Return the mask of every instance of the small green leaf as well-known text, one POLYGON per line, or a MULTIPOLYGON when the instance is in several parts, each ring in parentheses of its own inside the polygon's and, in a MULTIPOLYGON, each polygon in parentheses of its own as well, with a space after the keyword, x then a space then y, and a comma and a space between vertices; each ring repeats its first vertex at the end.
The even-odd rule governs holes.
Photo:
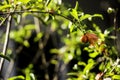
POLYGON ((78 1, 76 1, 76 4, 74 9, 77 10, 79 6, 78 1))
POLYGON ((4 6, 0 6, 0 11, 2 11, 3 10, 11 7, 11 5, 2 5, 4 6))
POLYGON ((80 56, 81 54, 81 49, 79 48, 77 48, 76 51, 77 56, 80 56))
POLYGON ((71 33, 74 29, 74 25, 71 25, 70 27, 70 31, 71 33))
POLYGON ((42 37, 44 35, 42 33, 38 33, 36 37, 34 39, 35 42, 39 41, 42 37))
POLYGON ((120 75, 114 75, 113 74, 112 79, 114 79, 117 80, 115 79, 120 80, 120 75))
POLYGON ((95 63, 93 59, 89 59, 88 62, 88 63, 85 67, 83 71, 83 73, 86 73, 84 74, 88 73, 89 73, 89 72, 93 67, 95 63))
MULTIPOLYGON (((27 68, 23 71, 25 71, 25 77, 26 79, 24 80, 33 80, 31 79, 33 75, 31 77, 31 71, 33 67, 33 64, 29 64, 27 68)), ((33 73, 32 72, 32 74, 33 74, 33 73)))
POLYGON ((23 43, 23 39, 20 37, 17 37, 14 39, 16 42, 23 43))
POLYGON ((104 67, 104 63, 102 62, 99 67, 99 70, 103 71, 105 66, 104 67))
POLYGON ((24 46, 29 47, 30 45, 28 41, 26 40, 23 42, 24 46))
POLYGON ((32 73, 30 73, 30 77, 31 79, 29 80, 36 80, 35 75, 32 73))
POLYGON ((82 66, 86 66, 86 63, 84 62, 79 61, 78 64, 78 65, 82 66))
POLYGON ((19 76, 15 76, 8 79, 9 80, 25 80, 24 76, 20 75, 19 76))
POLYGON ((51 48, 50 53, 56 54, 59 53, 59 50, 57 49, 52 49, 51 48))
POLYGON ((93 17, 100 17, 103 21, 103 16, 100 14, 94 14, 93 17))
POLYGON ((0 16, 0 21, 3 21, 4 19, 4 18, 0 16))
POLYGON ((92 52, 94 53, 89 53, 89 56, 92 58, 94 58, 98 55, 100 54, 97 52, 92 52))
POLYGON ((92 15, 88 14, 84 14, 86 15, 82 15, 80 18, 80 21, 83 21, 84 20, 92 17, 92 15))
POLYGON ((35 29, 35 25, 31 24, 29 24, 23 27, 25 28, 23 29, 27 30, 31 30, 35 29))
POLYGON ((37 1, 42 2, 44 0, 39 0, 37 1))
POLYGON ((17 0, 25 4, 26 4, 31 0, 17 0))
POLYGON ((78 20, 78 14, 76 9, 71 9, 73 10, 69 13, 77 20, 78 20))

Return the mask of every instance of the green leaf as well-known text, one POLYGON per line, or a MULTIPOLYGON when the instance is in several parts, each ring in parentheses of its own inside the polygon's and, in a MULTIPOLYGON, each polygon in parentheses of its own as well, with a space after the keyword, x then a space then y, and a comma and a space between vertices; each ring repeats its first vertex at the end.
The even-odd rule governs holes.
POLYGON ((100 17, 103 21, 103 16, 100 14, 94 14, 93 17, 100 17))
POLYGON ((102 62, 99 67, 99 70, 103 71, 105 66, 104 67, 104 63, 102 62))
MULTIPOLYGON (((25 71, 25 76, 26 76, 26 79, 25 80, 33 80, 31 78, 33 78, 33 75, 31 76, 31 71, 33 67, 33 64, 29 64, 28 67, 24 71, 25 71)), ((34 74, 32 73, 32 74, 34 74)))
POLYGON ((86 66, 86 63, 84 62, 79 61, 78 64, 78 65, 82 66, 86 66))
POLYGON ((23 27, 25 28, 23 29, 27 30, 31 30, 35 29, 35 25, 31 24, 29 24, 23 27))
POLYGON ((37 1, 42 2, 44 0, 39 0, 37 1))
POLYGON ((88 14, 84 14, 86 15, 82 15, 80 18, 80 21, 82 21, 86 19, 90 20, 91 21, 93 17, 101 17, 99 18, 103 19, 103 16, 100 14, 96 14, 92 15, 88 14))
POLYGON ((71 25, 70 28, 70 32, 73 32, 74 28, 74 25, 71 25))
POLYGON ((14 39, 16 42, 23 43, 23 39, 20 37, 17 37, 14 39))
POLYGON ((26 39, 23 43, 23 44, 25 47, 29 47, 30 45, 28 41, 26 39))
POLYGON ((22 3, 26 4, 31 0, 17 0, 20 1, 22 3))
POLYGON ((20 75, 19 76, 15 76, 8 79, 9 80, 25 80, 24 76, 20 75))
POLYGON ((82 15, 80 18, 80 21, 83 21, 84 20, 92 17, 92 15, 88 14, 84 14, 86 15, 82 15))
POLYGON ((0 11, 2 11, 3 10, 11 7, 11 5, 2 5, 4 6, 0 6, 0 11))
POLYGON ((4 18, 0 16, 0 21, 3 21, 4 19, 4 18))
POLYGON ((111 27, 107 29, 104 31, 104 33, 106 36, 111 33, 111 32, 115 30, 114 27, 111 27))
POLYGON ((50 53, 56 54, 59 53, 59 50, 57 49, 52 49, 51 48, 50 53))
POLYGON ((78 48, 76 50, 76 55, 79 56, 81 55, 81 50, 82 49, 78 48))
POLYGON ((36 80, 35 75, 32 73, 30 73, 30 77, 31 79, 29 80, 36 80))
POLYGON ((78 15, 77 11, 78 7, 78 1, 76 1, 76 4, 74 9, 71 9, 73 10, 69 13, 77 20, 78 20, 78 15))
POLYGON ((77 20, 78 20, 78 14, 76 9, 71 9, 73 10, 69 13, 77 20))
POLYGON ((76 4, 74 9, 77 10, 79 6, 78 1, 76 1, 76 4))
POLYGON ((116 79, 120 80, 120 75, 114 75, 113 74, 112 79, 115 79, 116 80, 116 79))
POLYGON ((89 59, 88 62, 88 63, 85 67, 83 71, 84 74, 89 73, 89 72, 93 67, 95 63, 93 59, 89 59))
POLYGON ((36 37, 34 39, 35 42, 39 41, 42 37, 44 35, 42 33, 38 33, 36 37))
POLYGON ((97 52, 92 52, 94 53, 89 53, 89 56, 92 58, 94 58, 98 55, 100 54, 97 52))

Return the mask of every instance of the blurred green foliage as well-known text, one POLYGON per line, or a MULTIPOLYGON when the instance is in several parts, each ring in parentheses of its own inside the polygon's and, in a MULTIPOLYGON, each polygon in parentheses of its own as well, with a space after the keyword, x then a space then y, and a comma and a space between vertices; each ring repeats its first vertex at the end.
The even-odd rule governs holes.
MULTIPOLYGON (((25 22, 20 21, 19 20, 19 16, 24 17, 26 21, 27 19, 26 17, 30 16, 35 17, 39 20, 40 24, 40 25, 44 25, 50 27, 50 31, 52 32, 56 32, 61 36, 61 40, 64 44, 65 45, 60 48, 55 48, 50 50, 50 54, 56 54, 63 60, 66 65, 73 59, 77 60, 77 63, 75 63, 72 69, 67 75, 69 76, 67 80, 94 80, 97 76, 97 80, 103 79, 105 78, 109 78, 109 77, 114 80, 118 79, 119 80, 120 79, 119 74, 120 76, 120 67, 119 63, 120 59, 116 57, 118 57, 118 53, 114 45, 109 42, 109 38, 110 40, 114 40, 117 38, 113 35, 109 35, 114 29, 115 28, 111 27, 103 31, 101 31, 100 26, 93 22, 96 18, 97 17, 101 19, 102 20, 104 19, 102 15, 100 14, 86 14, 81 10, 79 9, 79 5, 77 1, 76 4, 74 8, 69 8, 64 5, 66 3, 62 3, 62 0, 14 0, 12 3, 11 0, 4 0, 0 5, 1 5, 0 10, 1 11, 5 14, 6 13, 10 13, 13 17, 17 24, 16 23, 17 27, 16 30, 12 30, 10 34, 10 38, 17 42, 26 47, 30 47, 29 41, 28 41, 34 31, 36 31, 36 26, 35 21, 32 25, 30 22, 25 21, 25 22), (87 25, 87 21, 89 21, 92 25, 92 30, 91 27, 87 25), (69 33, 65 34, 64 35, 64 30, 66 30, 69 29, 69 33), (86 33, 91 34, 95 34, 94 36, 90 35, 89 36, 85 36, 86 33), (15 9, 15 11, 11 13, 9 12, 11 9, 15 9), (92 38, 94 37, 98 38, 97 41, 92 38), (94 69, 99 70, 95 72, 94 69), (84 40, 82 42, 81 38, 82 39, 84 40), (87 60, 85 62, 84 58, 85 59, 87 60), (93 44, 89 43, 92 42, 93 44), (22 26, 21 23, 21 22, 22 22, 22 26)), ((22 72, 26 75, 24 76, 19 75, 8 79, 9 80, 36 80, 34 72, 32 74, 33 68, 31 68, 35 65, 31 64, 22 72)), ((45 34, 45 32, 41 30, 36 36, 33 40, 37 43, 45 34)), ((57 61, 53 59, 52 62, 54 64, 58 64, 58 62, 57 61)), ((1 20, 5 18, 1 17, 0 17, 1 20)))

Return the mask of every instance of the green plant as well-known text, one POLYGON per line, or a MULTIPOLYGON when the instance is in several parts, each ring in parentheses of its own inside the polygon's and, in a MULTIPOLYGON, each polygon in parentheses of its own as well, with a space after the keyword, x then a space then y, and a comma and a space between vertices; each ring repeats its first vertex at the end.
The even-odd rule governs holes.
MULTIPOLYGON (((37 54, 37 52, 36 51, 37 56, 41 56, 41 61, 44 69, 45 69, 49 68, 47 66, 48 63, 46 58, 44 49, 49 38, 51 34, 55 32, 61 36, 60 40, 65 44, 60 48, 54 48, 50 50, 50 54, 52 54, 56 55, 61 59, 62 59, 65 65, 69 64, 72 60, 76 60, 76 62, 72 68, 67 74, 68 78, 67 80, 95 80, 93 79, 99 80, 107 78, 116 79, 120 79, 119 74, 120 76, 120 68, 119 64, 120 60, 118 56, 118 53, 115 46, 108 41, 110 40, 112 41, 116 39, 116 35, 110 35, 110 33, 116 29, 113 27, 109 28, 103 31, 100 28, 94 21, 96 18, 100 18, 102 20, 104 19, 102 15, 100 14, 86 14, 81 10, 78 8, 79 5, 77 1, 76 4, 74 8, 69 8, 69 9, 60 1, 62 0, 14 0, 13 2, 10 0, 5 0, 0 4, 1 15, 5 15, 2 17, 0 17, 1 22, 0 25, 1 27, 7 20, 7 29, 5 39, 6 41, 4 50, 1 54, 1 57, 7 59, 11 61, 15 59, 12 57, 8 58, 6 53, 9 35, 10 35, 11 40, 12 39, 17 43, 18 43, 23 47, 29 48, 31 46, 29 42, 29 40, 34 32, 36 34, 33 40, 35 42, 34 43, 38 42, 38 51, 42 54, 37 54), (12 20, 14 20, 16 26, 14 30, 10 30, 11 24, 12 24, 12 20), (69 29, 68 33, 64 35, 64 31, 66 31, 69 29), (30 20, 26 18, 31 17, 33 18, 30 20), (42 30, 43 27, 46 30, 42 30)), ((24 76, 15 76, 7 80, 16 80, 20 79, 30 80, 34 80, 38 79, 34 76, 42 76, 40 75, 36 75, 34 72, 35 62, 38 60, 37 57, 33 57, 33 61, 25 68, 23 72, 24 76)), ((46 80, 50 80, 49 75, 50 77, 49 71, 45 70, 44 79, 46 80)), ((59 63, 57 60, 53 58, 49 63, 50 64, 58 65, 59 63)), ((20 52, 19 49, 15 52, 18 53, 20 52)), ((3 63, 1 59, 1 64, 3 63)), ((55 75, 54 78, 56 78, 55 75)))

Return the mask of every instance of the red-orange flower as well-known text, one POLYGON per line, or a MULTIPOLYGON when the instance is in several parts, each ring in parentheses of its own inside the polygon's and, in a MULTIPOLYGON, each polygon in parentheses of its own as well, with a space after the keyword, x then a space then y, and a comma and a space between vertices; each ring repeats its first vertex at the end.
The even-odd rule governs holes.
POLYGON ((98 40, 98 38, 96 34, 92 33, 86 33, 82 36, 81 40, 82 42, 87 43, 88 42, 92 45, 94 45, 98 40))

